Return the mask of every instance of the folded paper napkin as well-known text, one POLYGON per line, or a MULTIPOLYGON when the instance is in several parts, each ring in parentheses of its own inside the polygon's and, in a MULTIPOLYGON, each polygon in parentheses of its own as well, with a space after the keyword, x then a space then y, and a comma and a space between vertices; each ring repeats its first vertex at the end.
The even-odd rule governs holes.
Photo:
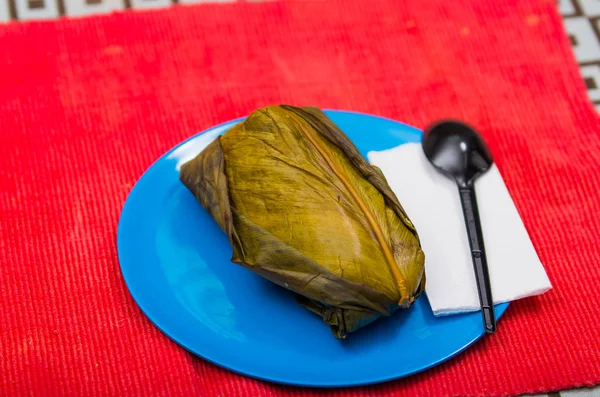
MULTIPOLYGON (((467 235, 458 190, 454 181, 437 172, 424 156, 420 144, 408 143, 388 150, 368 153, 368 160, 381 169, 418 231, 426 257, 425 264, 427 277, 426 294, 435 315, 445 315, 479 310, 480 306, 467 235)), ((552 287, 497 167, 493 166, 490 170, 479 178, 475 184, 494 302, 501 303, 543 293, 552 287)))

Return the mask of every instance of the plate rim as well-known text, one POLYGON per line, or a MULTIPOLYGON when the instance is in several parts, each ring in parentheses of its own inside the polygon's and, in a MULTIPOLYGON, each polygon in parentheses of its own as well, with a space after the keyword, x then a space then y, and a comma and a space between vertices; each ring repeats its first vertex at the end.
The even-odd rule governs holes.
MULTIPOLYGON (((166 160, 170 154, 190 141, 216 129, 235 124, 247 118, 247 115, 219 123, 194 134, 173 146, 152 162, 138 178, 126 197, 119 215, 116 237, 117 258, 119 262, 119 269, 127 290, 129 294, 145 318, 153 324, 164 336, 196 357, 226 370, 242 376, 281 385, 328 389, 335 388, 352 388, 377 384, 403 379, 426 371, 454 358, 482 339, 486 335, 483 327, 476 337, 455 351, 420 368, 400 374, 379 376, 364 380, 345 382, 321 380, 313 380, 309 382, 290 381, 277 376, 267 376, 256 373, 251 370, 238 368, 197 352, 195 348, 190 347, 186 343, 175 339, 148 314, 149 310, 140 298, 135 295, 131 280, 124 269, 121 258, 123 250, 122 231, 125 226, 123 220, 135 196, 136 189, 140 188, 143 180, 159 162, 166 160)), ((423 131, 415 126, 390 118, 363 112, 339 109, 322 108, 324 113, 348 114, 373 118, 402 125, 423 134, 423 131)), ((501 319, 509 306, 511 302, 505 302, 494 305, 497 321, 501 319)))

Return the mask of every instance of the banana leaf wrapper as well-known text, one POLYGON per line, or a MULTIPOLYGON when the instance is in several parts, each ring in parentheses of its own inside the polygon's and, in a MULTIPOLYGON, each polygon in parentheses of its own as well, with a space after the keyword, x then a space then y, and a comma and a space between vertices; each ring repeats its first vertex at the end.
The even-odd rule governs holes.
POLYGON ((180 179, 225 232, 232 246, 232 261, 295 293, 299 303, 320 316, 331 328, 335 337, 342 338, 384 316, 389 316, 399 309, 409 307, 422 292, 425 284, 424 259, 417 232, 380 170, 366 161, 342 131, 320 109, 309 107, 301 108, 283 105, 259 109, 216 139, 196 157, 183 165, 180 172, 180 179))

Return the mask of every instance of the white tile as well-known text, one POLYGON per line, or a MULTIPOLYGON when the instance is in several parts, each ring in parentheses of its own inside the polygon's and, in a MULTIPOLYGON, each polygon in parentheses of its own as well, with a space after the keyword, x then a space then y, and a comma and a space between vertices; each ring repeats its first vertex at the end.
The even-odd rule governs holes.
POLYGON ((131 5, 132 9, 140 9, 161 8, 168 7, 173 4, 172 0, 131 0, 131 5))
POLYGON ((596 84, 597 88, 588 89, 588 95, 592 101, 600 101, 600 65, 590 65, 588 66, 582 66, 580 69, 582 75, 584 79, 590 79, 594 80, 595 84, 596 84))
POLYGON ((573 47, 576 57, 579 62, 586 62, 600 60, 600 45, 589 20, 584 17, 578 17, 574 18, 568 18, 564 20, 566 30, 568 34, 573 36, 577 43, 573 47))
POLYGON ((43 0, 43 6, 40 8, 30 8, 28 0, 15 0, 16 12, 18 20, 30 20, 49 19, 53 19, 57 18, 59 14, 58 11, 57 0, 43 0))
POLYGON ((84 0, 64 0, 66 15, 73 17, 109 13, 116 10, 120 10, 124 9, 124 2, 121 0, 102 0, 98 3, 94 4, 89 4, 84 0))
POLYGON ((9 5, 8 0, 0 0, 0 22, 5 22, 10 20, 9 5))
POLYGON ((562 15, 565 16, 573 15, 576 11, 576 10, 572 2, 574 0, 559 0, 559 10, 562 15))
POLYGON ((600 397, 600 387, 596 386, 598 387, 590 388, 583 388, 579 389, 569 390, 560 391, 560 393, 561 397, 600 397))
POLYGON ((589 17, 596 16, 600 16, 600 0, 579 0, 579 3, 582 10, 583 14, 589 17))

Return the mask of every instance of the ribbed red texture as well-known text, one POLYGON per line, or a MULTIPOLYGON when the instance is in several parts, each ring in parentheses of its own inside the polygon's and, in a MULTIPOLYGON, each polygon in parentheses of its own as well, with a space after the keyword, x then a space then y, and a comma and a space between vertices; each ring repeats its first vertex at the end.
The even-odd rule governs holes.
POLYGON ((600 383, 600 122, 588 100, 554 1, 440 0, 399 1, 395 0, 302 1, 208 5, 53 22, 0 25, 0 395, 265 396, 427 396, 516 394, 600 383), (279 102, 371 112, 422 127, 438 117, 460 117, 477 126, 485 136, 555 288, 546 295, 514 303, 501 322, 499 331, 450 362, 408 379, 360 389, 323 391, 277 386, 236 375, 195 358, 169 340, 144 317, 128 293, 120 273, 115 244, 116 227, 122 206, 134 182, 157 157, 185 138, 212 125, 247 114, 257 107, 279 102))

